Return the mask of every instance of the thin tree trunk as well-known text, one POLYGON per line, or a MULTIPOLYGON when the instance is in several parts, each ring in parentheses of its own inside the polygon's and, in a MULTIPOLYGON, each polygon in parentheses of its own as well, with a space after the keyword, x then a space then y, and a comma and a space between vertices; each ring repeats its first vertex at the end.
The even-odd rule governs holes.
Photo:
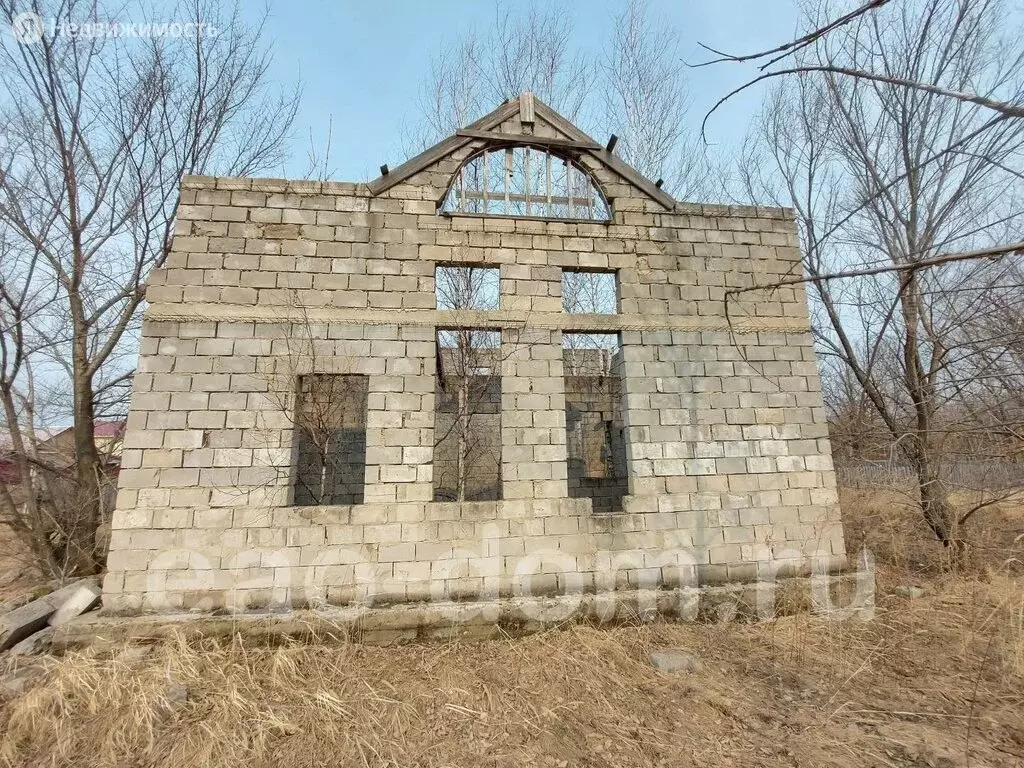
POLYGON ((954 568, 960 564, 962 545, 956 535, 955 514, 949 502, 948 495, 940 473, 940 464, 935 458, 935 447, 933 443, 933 421, 936 405, 936 394, 933 379, 926 373, 921 357, 922 342, 919 335, 921 317, 920 288, 916 273, 908 273, 903 279, 903 289, 901 299, 905 320, 904 372, 907 390, 911 397, 914 409, 915 429, 909 449, 908 458, 914 470, 917 481, 922 514, 929 527, 946 548, 951 548, 954 568))
POLYGON ((457 482, 456 495, 459 502, 465 501, 468 469, 468 432, 470 416, 468 410, 469 406, 468 387, 468 375, 464 375, 460 379, 458 387, 458 415, 459 421, 457 455, 457 482))
POLYGON ((75 572, 84 575, 95 573, 100 566, 96 550, 96 535, 100 527, 101 491, 100 479, 103 469, 95 439, 94 395, 91 377, 88 370, 89 362, 85 333, 77 333, 73 342, 74 412, 73 436, 74 440, 79 507, 69 544, 72 550, 69 554, 74 564, 75 572))

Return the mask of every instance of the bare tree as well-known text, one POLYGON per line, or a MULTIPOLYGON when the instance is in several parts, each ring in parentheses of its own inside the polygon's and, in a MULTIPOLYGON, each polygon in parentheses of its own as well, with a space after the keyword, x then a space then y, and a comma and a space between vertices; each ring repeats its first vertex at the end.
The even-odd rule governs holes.
POLYGON ((367 341, 340 341, 330 337, 327 323, 315 321, 297 289, 290 294, 279 319, 265 331, 272 337, 272 356, 259 359, 256 374, 267 382, 264 406, 258 410, 253 438, 259 446, 257 468, 267 492, 283 504, 280 494, 290 484, 293 504, 300 506, 311 506, 362 503, 365 480, 368 377, 354 373, 353 359, 368 354, 367 341), (285 430, 291 433, 290 453, 285 430))
POLYGON ((828 72, 820 81, 801 78, 775 91, 759 126, 765 154, 749 151, 744 164, 748 193, 796 208, 808 277, 794 277, 775 286, 809 281, 815 301, 815 331, 824 354, 834 357, 854 379, 886 431, 892 448, 913 470, 921 513, 938 540, 962 555, 961 525, 967 519, 952 506, 942 460, 950 455, 950 409, 961 401, 967 379, 980 360, 977 346, 966 341, 960 329, 981 319, 991 308, 987 298, 1001 282, 1000 267, 983 257, 1018 251, 1022 245, 994 245, 1020 230, 1020 210, 1014 199, 1024 138, 1024 124, 1013 120, 992 121, 985 106, 922 88, 906 88, 899 82, 944 83, 953 90, 971 88, 987 96, 1020 90, 1019 43, 1000 36, 1001 4, 995 0, 968 3, 951 0, 931 0, 899 8, 889 20, 865 16, 817 41, 808 54, 823 67, 855 68, 863 66, 888 72, 894 82, 840 77, 828 72))
MULTIPOLYGON (((272 357, 261 359, 256 371, 266 382, 265 406, 258 411, 253 438, 259 445, 261 483, 272 498, 280 500, 284 487, 290 486, 294 505, 362 504, 367 451, 368 376, 354 373, 353 359, 367 356, 369 341, 331 338, 327 322, 318 322, 298 291, 291 294, 279 320, 264 330, 272 339, 272 357), (290 456, 284 436, 291 432, 290 456)), ((436 500, 468 501, 500 498, 501 444, 500 426, 502 362, 524 346, 511 340, 503 346, 500 331, 472 327, 475 311, 498 308, 498 271, 479 267, 437 269, 437 306, 451 312, 452 326, 437 332, 437 378, 433 467, 436 500)))
POLYGON ((714 192, 706 149, 688 132, 687 119, 690 103, 685 67, 678 58, 679 37, 669 23, 653 14, 645 0, 627 0, 610 20, 613 32, 597 58, 572 47, 570 21, 556 6, 541 11, 534 5, 519 17, 506 10, 498 13, 493 27, 483 34, 472 32, 454 44, 446 44, 425 79, 420 104, 421 117, 407 149, 416 151, 449 135, 524 90, 533 90, 541 99, 597 136, 618 135, 616 152, 649 178, 663 180, 666 190, 681 197, 703 197, 714 192))
POLYGON ((307 160, 306 170, 302 178, 324 181, 329 180, 335 175, 335 170, 331 163, 331 154, 333 139, 333 115, 330 115, 327 128, 322 144, 317 142, 314 138, 312 127, 310 127, 308 135, 307 160))
MULTIPOLYGON (((64 34, 44 24, 35 29, 40 39, 6 40, 0 52, 5 75, 0 96, 0 239, 3 243, 3 353, 0 390, 13 453, 19 457, 19 487, 26 498, 36 495, 32 467, 31 432, 39 392, 48 387, 71 393, 64 412, 73 418, 74 452, 73 523, 33 534, 61 544, 65 572, 88 573, 100 566, 102 553, 94 541, 103 516, 101 487, 103 467, 94 436, 97 413, 124 405, 122 395, 131 377, 129 341, 137 330, 146 273, 162 263, 168 250, 180 176, 189 173, 249 174, 279 165, 296 106, 296 94, 274 94, 268 87, 269 54, 261 41, 261 28, 246 28, 235 12, 224 17, 216 3, 199 0, 168 9, 173 19, 186 25, 187 35, 140 38, 64 34)), ((84 0, 49 3, 0 0, 0 21, 9 26, 25 11, 63 23, 102 22, 112 10, 84 0)), ((60 515, 44 493, 38 503, 51 506, 47 515, 6 497, 2 517, 16 531, 60 515)))
MULTIPOLYGON (((869 0, 845 13, 832 15, 830 7, 820 8, 810 31, 796 39, 766 50, 748 54, 729 54, 701 44, 716 57, 693 66, 702 67, 723 63, 754 63, 761 73, 719 99, 704 116, 704 128, 712 114, 733 96, 762 83, 778 78, 804 74, 826 74, 838 79, 851 78, 918 91, 979 106, 1001 117, 1024 118, 1024 92, 1019 87, 1011 92, 983 93, 971 83, 949 84, 937 79, 917 78, 870 66, 875 62, 856 59, 840 62, 801 57, 801 53, 816 46, 829 43, 850 27, 854 29, 854 35, 864 33, 861 43, 869 45, 873 29, 887 25, 892 20, 880 20, 877 15, 891 0, 869 0), (775 65, 792 56, 796 61, 792 66, 779 68, 775 65)), ((1013 56, 1009 64, 1018 68, 1024 63, 1024 52, 1003 51, 1003 55, 1013 56)), ((925 16, 929 14, 928 6, 903 5, 903 10, 919 11, 925 16)), ((956 4, 965 13, 973 4, 967 0, 959 0, 956 4)), ((992 20, 1003 23, 1007 16, 992 20)))
POLYGON ((599 90, 603 102, 602 121, 607 130, 619 135, 618 152, 630 164, 650 179, 663 179, 666 190, 682 199, 699 199, 711 191, 705 150, 689 132, 687 124, 690 100, 684 65, 679 57, 679 36, 666 20, 653 15, 646 0, 627 0, 626 7, 614 18, 614 29, 602 58, 602 77, 599 90))
POLYGON ((552 6, 542 8, 532 3, 521 17, 496 6, 494 24, 484 33, 471 32, 453 45, 447 44, 433 61, 420 98, 419 121, 408 141, 410 151, 417 151, 450 135, 503 102, 528 89, 571 119, 578 118, 589 96, 594 77, 594 64, 586 55, 572 50, 570 41, 572 29, 567 15, 552 6))
POLYGON ((501 367, 504 354, 509 354, 512 348, 502 349, 501 331, 472 328, 467 314, 475 310, 497 309, 499 290, 496 269, 457 266, 436 270, 437 307, 454 312, 455 327, 438 331, 438 422, 435 426, 435 490, 443 496, 451 496, 452 501, 480 500, 486 497, 498 498, 501 481, 501 444, 500 427, 501 367))

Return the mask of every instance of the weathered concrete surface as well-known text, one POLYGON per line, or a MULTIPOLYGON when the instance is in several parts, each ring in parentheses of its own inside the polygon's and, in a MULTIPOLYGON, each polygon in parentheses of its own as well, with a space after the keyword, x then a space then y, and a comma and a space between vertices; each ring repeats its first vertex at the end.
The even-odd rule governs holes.
POLYGON ((37 599, 0 617, 0 651, 8 649, 47 626, 47 622, 56 609, 54 605, 46 599, 37 599))
POLYGON ((11 656, 35 656, 45 652, 50 648, 54 631, 52 627, 45 627, 14 645, 10 650, 11 656))
POLYGON ((55 615, 61 614, 57 621, 64 622, 95 606, 101 597, 101 591, 95 579, 88 578, 76 580, 50 593, 20 605, 16 609, 5 612, 0 618, 0 651, 6 650, 54 622, 55 615))
POLYGON ((48 622, 51 627, 59 626, 90 610, 99 604, 103 591, 93 582, 76 583, 74 591, 63 600, 48 622))
POLYGON ((59 609, 66 601, 78 592, 81 588, 86 587, 94 589, 99 587, 98 577, 86 577, 73 580, 66 584, 45 595, 42 595, 39 599, 49 602, 55 609, 59 609))
POLYGON ((662 650, 653 652, 650 656, 652 666, 664 672, 699 672, 702 668, 701 660, 695 655, 685 650, 662 650))
POLYGON ((328 640, 361 642, 374 645, 441 639, 484 639, 501 635, 525 635, 574 623, 616 624, 664 619, 686 621, 722 618, 752 620, 804 610, 858 616, 871 611, 873 605, 866 603, 856 575, 833 575, 827 585, 814 585, 809 578, 786 579, 776 584, 756 584, 677 589, 624 591, 548 598, 514 598, 472 603, 406 603, 377 608, 363 607, 327 608, 317 611, 294 611, 278 614, 259 613, 218 616, 203 614, 115 617, 92 614, 56 628, 52 646, 56 653, 86 648, 103 653, 119 653, 127 643, 154 643, 178 636, 187 638, 240 636, 252 643, 274 645, 290 640, 328 640), (727 603, 732 607, 728 614, 706 609, 709 604, 717 606, 727 603))
POLYGON ((19 663, 15 670, 6 675, 0 677, 0 695, 15 696, 22 694, 36 681, 43 677, 45 670, 41 665, 19 663))

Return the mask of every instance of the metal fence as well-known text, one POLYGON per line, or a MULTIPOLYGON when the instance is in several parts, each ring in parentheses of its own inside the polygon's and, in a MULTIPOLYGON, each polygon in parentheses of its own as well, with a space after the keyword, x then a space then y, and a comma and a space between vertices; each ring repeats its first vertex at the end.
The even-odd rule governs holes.
MULTIPOLYGON (((940 477, 952 489, 977 489, 1000 490, 1024 486, 1024 462, 1012 462, 992 460, 947 462, 940 467, 940 477)), ((916 480, 915 473, 909 465, 896 462, 881 461, 837 464, 836 470, 838 484, 848 487, 900 486, 912 485, 916 480)))

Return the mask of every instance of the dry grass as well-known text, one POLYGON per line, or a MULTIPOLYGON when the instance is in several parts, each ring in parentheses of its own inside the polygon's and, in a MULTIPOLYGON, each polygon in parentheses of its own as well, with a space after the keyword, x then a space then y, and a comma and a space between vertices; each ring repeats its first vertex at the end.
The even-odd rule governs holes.
MULTIPOLYGON (((873 622, 834 622, 805 614, 756 624, 655 625, 599 630, 580 626, 517 640, 389 648, 315 644, 271 649, 231 643, 170 644, 153 648, 145 659, 74 656, 49 661, 44 681, 0 709, 0 763, 13 766, 420 766, 495 765, 588 766, 1024 766, 1024 598, 1019 580, 997 564, 960 576, 930 575, 914 566, 916 554, 896 528, 872 525, 873 515, 887 503, 844 498, 852 533, 873 545, 888 540, 895 558, 881 569, 878 610, 873 622), (703 670, 665 675, 648 664, 651 649, 685 647, 703 659, 703 670), (891 587, 910 578, 929 587, 925 598, 910 600, 890 595, 891 587), (178 685, 188 690, 187 702, 173 701, 178 685)), ((1015 512, 994 524, 1012 558, 1015 512)))
MULTIPOLYGON (((872 551, 879 562, 888 566, 890 572, 902 576, 915 573, 925 576, 935 576, 942 572, 946 565, 942 547, 928 529, 919 510, 915 507, 910 493, 894 489, 872 488, 849 488, 841 490, 840 498, 848 551, 855 552, 866 546, 872 551)), ((1014 498, 998 503, 973 517, 963 531, 967 544, 967 572, 976 577, 993 570, 1024 575, 1024 502, 1019 491, 1014 498)), ((953 495, 951 501, 962 510, 968 509, 981 498, 963 493, 953 495)))

